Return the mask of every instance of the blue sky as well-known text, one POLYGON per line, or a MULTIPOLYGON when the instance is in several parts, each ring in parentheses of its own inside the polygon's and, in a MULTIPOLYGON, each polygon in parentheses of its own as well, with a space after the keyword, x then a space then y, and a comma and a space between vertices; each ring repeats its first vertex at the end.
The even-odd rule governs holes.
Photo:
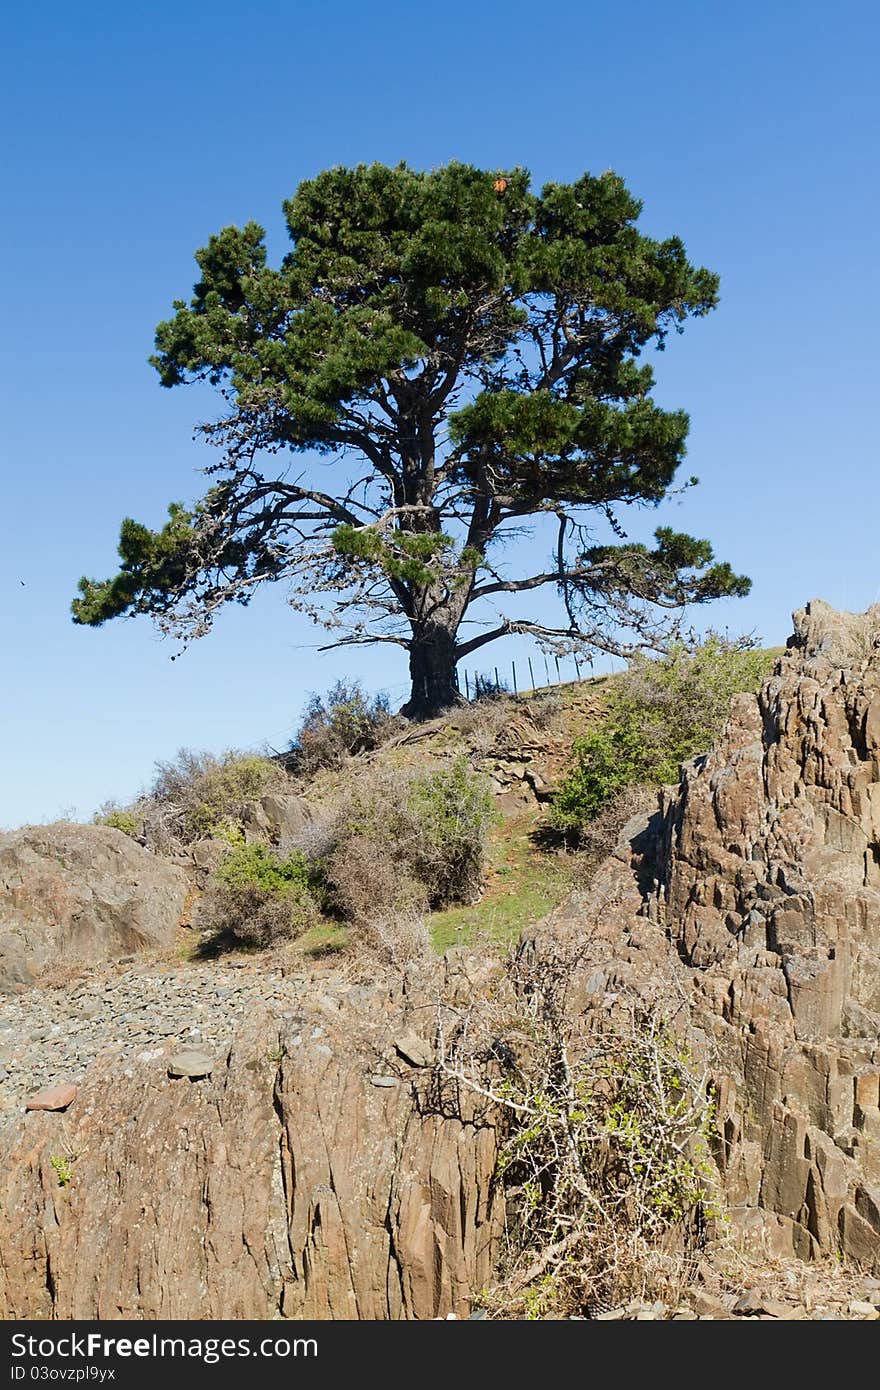
MULTIPOLYGON (((111 574, 122 515, 158 524, 169 501, 199 495, 204 454, 190 434, 214 405, 203 390, 163 391, 147 361, 155 325, 195 281, 194 250, 224 225, 254 218, 267 227, 272 255, 284 253, 281 201, 324 166, 376 160, 430 167, 454 158, 490 167, 529 166, 536 184, 614 167, 646 205, 641 226, 653 235, 681 234, 692 258, 722 274, 721 308, 672 342, 658 365, 658 399, 692 414, 687 472, 698 473, 702 486, 646 520, 710 536, 719 555, 755 581, 750 599, 718 605, 704 616, 715 625, 784 642, 792 610, 814 595, 856 610, 880 599, 876 538, 879 499, 877 410, 878 12, 874 4, 759 1, 647 3, 413 3, 183 3, 62 5, 50 0, 6 16, 2 60, 4 330, 0 339, 2 514, 0 640, 5 669, 0 695, 0 826, 90 812, 106 798, 130 798, 175 749, 286 744, 306 696, 349 671, 401 698, 406 688, 404 656, 389 648, 318 656, 321 635, 289 610, 279 589, 225 618, 178 662, 145 618, 88 631, 71 625, 68 607, 80 574, 111 574)), ((484 667, 527 652, 502 643, 484 653, 484 667)))

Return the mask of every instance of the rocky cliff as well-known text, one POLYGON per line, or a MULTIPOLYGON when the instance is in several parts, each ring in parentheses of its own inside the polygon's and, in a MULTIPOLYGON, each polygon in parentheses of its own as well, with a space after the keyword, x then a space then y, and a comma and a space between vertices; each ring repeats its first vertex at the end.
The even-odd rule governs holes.
POLYGON ((166 976, 141 966, 101 973, 94 990, 56 991, 51 1006, 39 990, 14 1002, 20 1032, 39 1018, 41 1036, 25 1046, 7 1082, 11 1102, 0 1122, 0 1316, 30 1318, 424 1318, 468 1310, 472 1291, 488 1283, 503 1214, 494 1185, 495 1132, 467 1108, 451 1116, 431 1099, 432 1034, 435 997, 471 999, 491 965, 455 954, 403 979, 384 983, 331 969, 294 977, 262 960, 193 966, 166 976), (23 1099, 46 1075, 36 1069, 51 1052, 56 1074, 80 1083, 70 1109, 22 1114, 23 1099), (174 1067, 177 1056, 194 1057, 202 1064, 174 1067), (209 1071, 191 1079, 174 1070, 209 1071))
MULTIPOLYGON (((453 1110, 438 1102, 432 1083, 436 1001, 476 1000, 500 963, 456 953, 387 982, 332 963, 298 976, 260 957, 166 969, 103 967, 66 992, 32 990, 7 1003, 0 1021, 0 1061, 7 1057, 6 1108, 0 1115, 0 1311, 6 1317, 428 1317, 467 1312, 472 1294, 489 1280, 505 1212, 494 1181, 496 1136, 489 1117, 462 1096, 453 1110), (70 1080, 80 1089, 67 1110, 22 1113, 28 1087, 70 1080), (181 1046, 205 1052, 205 1074, 172 1076, 181 1046)), ((880 1275, 880 653, 880 609, 856 619, 815 602, 797 616, 790 647, 758 695, 738 697, 717 748, 684 768, 680 785, 663 793, 659 810, 633 824, 589 886, 527 934, 519 950, 540 959, 571 937, 584 945, 570 1008, 600 1012, 626 988, 675 1020, 716 1077, 720 1126, 715 1156, 737 1236, 774 1255, 805 1258, 834 1252, 880 1275)))
POLYGON ((880 621, 880 607, 860 616, 839 614, 817 601, 798 614, 788 652, 757 697, 738 697, 718 748, 685 770, 681 786, 664 807, 658 915, 685 964, 723 1075, 724 1167, 728 1191, 741 1213, 760 1207, 776 1215, 785 1239, 800 1255, 831 1249, 880 1271, 880 621))
POLYGON ((880 672, 880 606, 861 616, 838 614, 819 601, 798 612, 788 650, 758 694, 737 696, 717 748, 683 768, 680 786, 664 793, 660 811, 630 826, 615 854, 600 868, 587 894, 569 901, 527 937, 524 950, 552 950, 555 936, 575 933, 591 943, 582 968, 581 1007, 598 1008, 623 985, 679 1019, 716 1073, 722 1138, 716 1155, 735 1227, 780 1255, 842 1254, 880 1273, 880 672))

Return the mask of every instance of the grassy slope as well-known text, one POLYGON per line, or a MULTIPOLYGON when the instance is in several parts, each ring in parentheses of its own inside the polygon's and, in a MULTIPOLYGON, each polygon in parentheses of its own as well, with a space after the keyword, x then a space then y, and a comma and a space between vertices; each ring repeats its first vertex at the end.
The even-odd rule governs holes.
POLYGON ((429 923, 435 948, 442 953, 451 946, 471 943, 480 935, 502 945, 516 940, 524 928, 546 915, 565 895, 569 882, 563 858, 542 851, 533 844, 532 834, 541 819, 533 813, 525 813, 497 824, 491 831, 487 882, 480 900, 472 905, 452 908, 430 914, 429 923))
MULTIPOLYGON (((533 833, 543 824, 544 810, 535 806, 498 819, 489 836, 487 881, 478 902, 431 913, 428 922, 435 948, 441 953, 455 945, 470 944, 481 938, 505 946, 515 941, 526 927, 542 918, 560 902, 571 887, 570 857, 541 848, 533 833)), ((412 731, 374 755, 394 767, 435 766, 459 748, 474 757, 481 734, 472 727, 440 720, 412 731)), ((611 678, 602 676, 554 689, 559 698, 559 717, 550 741, 549 761, 559 772, 566 762, 572 741, 597 722, 611 678)), ((491 762, 495 751, 514 752, 524 716, 530 703, 527 695, 501 712, 497 735, 483 741, 480 751, 491 762)), ((304 935, 296 944, 297 950, 313 960, 343 950, 349 937, 345 925, 327 920, 304 935)), ((341 792, 340 774, 320 773, 304 791, 315 803, 332 802, 341 792)), ((522 734, 527 739, 535 736, 526 719, 522 734)), ((345 780, 353 774, 346 769, 345 780)))
MULTIPOLYGON (((534 832, 542 822, 542 812, 532 811, 503 821, 494 828, 490 837, 488 878, 481 899, 474 905, 453 908, 431 914, 429 923, 435 947, 440 953, 457 944, 469 944, 479 936, 503 945, 515 941, 525 927, 541 919, 561 901, 571 887, 570 867, 564 854, 552 854, 535 843, 534 832)), ((596 721, 610 677, 604 676, 559 688, 566 739, 569 744, 596 721)), ((765 649, 768 662, 779 657, 786 649, 780 647, 765 649)))

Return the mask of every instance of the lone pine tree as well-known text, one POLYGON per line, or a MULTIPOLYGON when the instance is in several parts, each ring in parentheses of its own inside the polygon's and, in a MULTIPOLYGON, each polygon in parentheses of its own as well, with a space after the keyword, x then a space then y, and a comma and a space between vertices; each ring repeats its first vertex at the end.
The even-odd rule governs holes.
POLYGON ((202 274, 189 303, 180 300, 157 330, 154 364, 165 387, 204 379, 221 388, 223 411, 200 430, 219 449, 207 494, 191 508, 176 503, 157 532, 126 518, 121 528, 119 573, 106 581, 80 580, 74 621, 94 626, 123 613, 150 613, 163 630, 187 638, 203 635, 224 603, 247 603, 263 582, 287 581, 293 604, 330 629, 336 643, 392 642, 408 649, 412 688, 405 714, 426 717, 456 702, 456 661, 508 633, 529 634, 558 651, 627 653, 664 644, 686 605, 748 592, 749 581, 713 559, 710 543, 661 527, 651 547, 629 541, 620 520, 624 507, 658 504, 668 494, 685 451, 688 417, 652 401, 653 372, 640 354, 717 304, 717 276, 690 264, 678 237, 656 242, 636 229, 641 206, 614 172, 532 191, 526 170, 486 171, 456 163, 430 172, 378 165, 331 169, 302 184, 284 209, 292 247, 277 269, 269 266, 261 226, 226 227, 195 256, 202 274), (489 612, 503 597, 546 588, 559 595, 559 620, 489 612), (548 559, 535 565, 524 531, 543 541, 548 559), (607 526, 609 544, 599 543, 595 524, 607 526))

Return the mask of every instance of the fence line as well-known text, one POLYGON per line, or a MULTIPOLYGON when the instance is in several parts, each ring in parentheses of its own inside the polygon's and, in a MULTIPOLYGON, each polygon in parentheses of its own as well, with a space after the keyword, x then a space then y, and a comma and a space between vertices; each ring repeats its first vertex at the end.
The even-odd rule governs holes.
POLYGON ((578 683, 591 678, 583 674, 580 662, 576 656, 568 658, 554 657, 556 680, 551 679, 551 670, 546 654, 544 654, 546 681, 544 685, 537 684, 531 655, 526 658, 531 683, 529 689, 520 691, 515 658, 511 663, 510 687, 501 680, 498 666, 493 667, 491 674, 465 668, 456 671, 456 685, 468 701, 478 700, 494 693, 510 693, 516 700, 522 695, 534 694, 560 684, 578 683), (562 664, 567 660, 574 666, 574 674, 565 674, 562 664))

